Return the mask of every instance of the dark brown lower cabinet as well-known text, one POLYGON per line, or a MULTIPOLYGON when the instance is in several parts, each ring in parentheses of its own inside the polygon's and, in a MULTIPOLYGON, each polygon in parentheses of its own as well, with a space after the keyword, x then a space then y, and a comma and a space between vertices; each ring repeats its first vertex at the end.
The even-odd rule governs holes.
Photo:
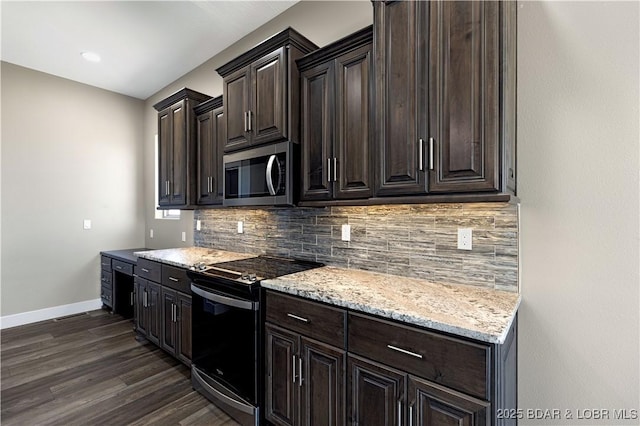
POLYGON ((408 385, 408 408, 409 424, 419 426, 457 426, 461 425, 476 426, 490 425, 490 403, 469 396, 449 389, 440 385, 414 377, 409 376, 408 385))
POLYGON ((373 426, 391 426, 403 424, 404 414, 402 408, 402 402, 405 396, 405 390, 406 374, 401 372, 355 356, 349 355, 348 360, 348 408, 349 424, 373 426))
POLYGON ((191 296, 182 293, 166 287, 162 286, 162 324, 161 347, 184 363, 190 366, 191 358, 191 296))
POLYGON ((349 378, 348 383, 348 406, 349 423, 354 425, 389 426, 413 425, 418 426, 482 426, 490 424, 489 412, 490 403, 452 390, 440 385, 407 374, 401 371, 349 354, 348 365, 349 378))
POLYGON ((134 287, 136 303, 135 315, 136 331, 143 336, 156 345, 160 345, 161 327, 161 285, 138 277, 134 279, 134 287))
POLYGON ((344 425, 344 373, 345 351, 305 337, 267 323, 265 332, 267 373, 266 388, 266 418, 275 425, 344 425))

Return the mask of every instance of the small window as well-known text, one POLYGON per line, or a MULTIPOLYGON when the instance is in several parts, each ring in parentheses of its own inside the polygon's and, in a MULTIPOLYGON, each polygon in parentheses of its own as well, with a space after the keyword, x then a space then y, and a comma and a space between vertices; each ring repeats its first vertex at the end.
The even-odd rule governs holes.
POLYGON ((167 210, 161 210, 162 214, 162 217, 166 219, 180 219, 180 215, 181 211, 177 209, 169 209, 167 210))

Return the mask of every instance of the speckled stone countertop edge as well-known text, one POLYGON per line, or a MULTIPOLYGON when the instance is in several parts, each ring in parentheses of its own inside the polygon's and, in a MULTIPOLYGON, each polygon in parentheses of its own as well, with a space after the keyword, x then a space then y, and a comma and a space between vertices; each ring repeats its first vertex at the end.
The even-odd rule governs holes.
POLYGON ((138 257, 157 262, 182 268, 189 269, 196 263, 203 262, 207 264, 219 263, 236 260, 249 258, 258 256, 254 254, 240 253, 215 249, 211 249, 199 247, 185 247, 181 248, 157 249, 135 252, 133 254, 138 257))
POLYGON ((430 329, 469 338, 487 343, 499 344, 503 344, 512 325, 521 302, 521 295, 519 295, 507 323, 502 330, 500 334, 494 333, 488 333, 438 321, 433 320, 429 318, 407 314, 401 311, 397 310, 377 308, 373 306, 322 295, 320 291, 316 292, 302 291, 296 290, 294 287, 275 278, 261 281, 261 286, 273 290, 308 299, 326 303, 331 305, 345 308, 355 312, 376 315, 383 318, 393 319, 406 324, 430 329))

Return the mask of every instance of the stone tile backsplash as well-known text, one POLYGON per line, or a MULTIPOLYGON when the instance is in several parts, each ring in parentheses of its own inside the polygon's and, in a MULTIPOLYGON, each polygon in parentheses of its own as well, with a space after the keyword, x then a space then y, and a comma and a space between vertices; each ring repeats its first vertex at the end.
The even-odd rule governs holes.
POLYGON ((475 285, 518 292, 518 211, 516 205, 501 203, 386 205, 380 206, 307 208, 232 208, 195 210, 195 220, 201 220, 201 231, 195 231, 194 238, 196 246, 314 260, 330 265, 420 278, 439 283, 475 285), (473 251, 457 250, 457 231, 460 227, 473 228, 473 251), (341 227, 344 223, 351 225, 351 242, 341 241, 341 227), (244 234, 237 234, 237 221, 244 221, 244 234))

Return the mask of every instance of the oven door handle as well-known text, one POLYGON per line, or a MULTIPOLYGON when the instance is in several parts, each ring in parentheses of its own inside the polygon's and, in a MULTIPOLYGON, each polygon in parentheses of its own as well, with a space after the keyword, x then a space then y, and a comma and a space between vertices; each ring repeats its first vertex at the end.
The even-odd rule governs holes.
POLYGON ((192 377, 204 388, 211 394, 218 398, 220 400, 228 404, 232 407, 244 413, 251 415, 255 415, 255 408, 251 406, 247 405, 235 400, 219 391, 207 383, 201 376, 198 369, 192 365, 192 377))
POLYGON ((209 292, 197 286, 193 283, 191 283, 191 288, 192 292, 208 300, 229 306, 235 307, 240 309, 249 310, 253 311, 258 310, 258 302, 254 302, 243 300, 238 299, 231 297, 209 292))

